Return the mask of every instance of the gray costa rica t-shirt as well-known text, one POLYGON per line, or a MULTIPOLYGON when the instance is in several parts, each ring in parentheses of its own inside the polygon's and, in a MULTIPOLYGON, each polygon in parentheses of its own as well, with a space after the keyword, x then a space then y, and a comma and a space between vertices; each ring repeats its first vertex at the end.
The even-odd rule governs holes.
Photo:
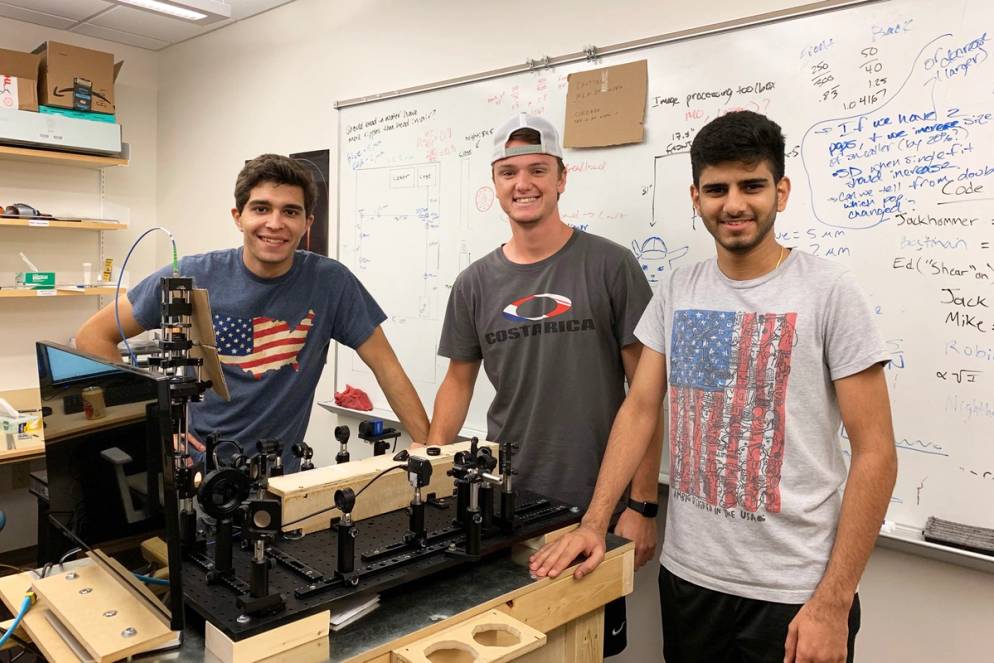
POLYGON ((585 508, 592 494, 613 419, 625 396, 625 378, 620 349, 635 342, 634 328, 652 293, 635 257, 627 249, 598 236, 576 231, 556 254, 534 264, 515 264, 506 258, 501 247, 473 263, 458 276, 450 294, 438 354, 455 360, 483 361, 483 368, 497 392, 486 419, 489 440, 515 442, 521 445, 513 463, 519 474, 516 485, 585 508))
POLYGON ((851 273, 836 263, 794 250, 779 268, 754 280, 734 281, 722 274, 714 258, 676 271, 662 281, 635 332, 644 345, 667 357, 669 408, 667 422, 670 445, 670 495, 661 563, 673 574, 705 588, 752 599, 797 604, 811 597, 823 574, 832 549, 847 472, 839 436, 841 420, 833 382, 890 359, 867 302, 851 273))
MULTIPOLYGON (((218 350, 231 400, 226 403, 211 389, 202 402, 189 405, 191 431, 202 440, 215 430, 254 453, 257 440, 272 437, 282 441, 285 472, 297 471, 300 460, 291 454, 291 445, 304 439, 317 385, 325 364, 331 339, 355 349, 364 342, 386 316, 355 276, 340 262, 306 251, 296 251, 290 271, 274 279, 262 279, 247 269, 242 259, 242 247, 185 257, 180 262, 180 275, 193 278, 194 286, 208 289, 218 350)), ((160 278, 172 274, 167 266, 146 278, 127 293, 137 321, 145 329, 160 328, 160 278)))

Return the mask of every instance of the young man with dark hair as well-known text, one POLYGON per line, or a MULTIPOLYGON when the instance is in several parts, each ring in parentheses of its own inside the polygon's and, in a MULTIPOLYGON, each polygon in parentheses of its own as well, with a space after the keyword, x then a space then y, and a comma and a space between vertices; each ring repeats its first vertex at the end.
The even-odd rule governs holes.
MULTIPOLYGON (((517 486, 582 506, 589 501, 613 419, 624 398, 626 376, 630 381, 642 349, 634 335, 635 326, 652 294, 635 257, 626 249, 601 237, 573 230, 561 220, 557 200, 565 189, 567 175, 556 129, 545 119, 520 113, 495 131, 492 174, 496 195, 510 222, 511 240, 463 270, 455 282, 449 297, 438 353, 450 359, 447 373, 437 392, 429 438, 434 445, 452 443, 464 422, 481 362, 497 393, 488 411, 487 439, 521 444, 514 461, 517 486)), ((655 518, 661 436, 639 455, 643 460, 632 486, 627 508, 616 499, 610 513, 621 513, 614 531, 636 542, 636 563, 640 566, 652 557, 656 540, 655 518)), ((609 605, 605 614, 605 654, 618 653, 625 645, 624 600, 609 605)))
MULTIPOLYGON (((209 292, 218 349, 232 400, 226 404, 211 390, 201 402, 190 406, 190 428, 195 448, 208 433, 218 431, 225 437, 252 446, 258 439, 271 438, 282 440, 284 472, 298 470, 300 461, 290 452, 293 444, 304 440, 317 384, 326 362, 331 339, 355 349, 363 361, 371 368, 395 413, 414 441, 422 444, 427 438, 428 419, 422 404, 380 327, 386 316, 355 276, 340 262, 296 248, 313 221, 317 189, 306 167, 282 155, 265 154, 247 163, 238 176, 232 217, 243 238, 243 247, 185 257, 180 260, 180 273, 209 292)), ((127 338, 160 326, 160 278, 172 272, 168 266, 141 281, 119 303, 121 325, 127 338)), ((119 362, 117 344, 121 338, 111 303, 91 317, 76 334, 77 348, 119 362)))
POLYGON ((559 574, 581 553, 589 555, 574 574, 580 578, 601 563, 610 509, 635 469, 635 460, 648 444, 656 413, 669 386, 670 492, 659 582, 665 659, 669 663, 725 661, 851 662, 859 618, 858 584, 886 510, 896 476, 896 457, 884 369, 889 356, 874 325, 870 308, 851 274, 838 264, 778 245, 772 230, 777 213, 785 210, 791 185, 783 174, 784 140, 778 124, 749 111, 726 114, 703 127, 692 143, 692 202, 715 241, 717 258, 673 271, 656 292, 635 332, 645 346, 631 390, 614 424, 594 495, 579 529, 533 555, 531 569, 539 576, 559 574), (844 423, 853 451, 848 476, 837 434, 844 423))

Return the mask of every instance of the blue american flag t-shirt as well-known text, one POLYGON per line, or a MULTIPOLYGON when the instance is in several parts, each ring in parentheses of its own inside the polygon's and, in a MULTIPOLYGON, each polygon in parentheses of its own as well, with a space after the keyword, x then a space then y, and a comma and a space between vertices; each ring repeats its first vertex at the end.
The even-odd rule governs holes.
POLYGON ((314 310, 309 310, 307 314, 299 323, 292 327, 285 321, 260 316, 249 318, 233 317, 216 312, 213 317, 217 346, 221 361, 226 365, 236 367, 251 374, 258 380, 266 371, 277 370, 289 364, 294 370, 299 370, 298 355, 305 344, 315 316, 314 310))

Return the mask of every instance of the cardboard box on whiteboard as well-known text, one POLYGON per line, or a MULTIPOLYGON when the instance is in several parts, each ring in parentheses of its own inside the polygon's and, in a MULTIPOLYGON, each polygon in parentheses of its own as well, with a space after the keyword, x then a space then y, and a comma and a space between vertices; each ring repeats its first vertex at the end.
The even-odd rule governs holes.
POLYGON ((112 54, 48 40, 33 51, 41 57, 40 74, 39 103, 47 106, 115 114, 114 84, 123 62, 115 64, 112 54), (90 107, 86 108, 82 104, 88 103, 90 107))
POLYGON ((0 48, 0 108, 7 108, 8 102, 11 109, 18 110, 38 111, 38 104, 37 91, 40 57, 35 54, 16 51, 0 48))
POLYGON ((647 94, 647 60, 640 61, 569 74, 564 139, 564 146, 572 148, 608 146, 642 142, 644 138, 645 109, 647 94))

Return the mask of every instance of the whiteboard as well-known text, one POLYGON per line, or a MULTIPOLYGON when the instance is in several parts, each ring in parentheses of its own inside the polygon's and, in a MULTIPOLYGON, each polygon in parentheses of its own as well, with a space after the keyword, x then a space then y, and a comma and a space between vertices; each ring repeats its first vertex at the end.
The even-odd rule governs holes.
MULTIPOLYGON (((565 221, 582 230, 606 236, 634 251, 652 283, 668 269, 714 255, 713 240, 694 216, 688 193, 691 178, 688 148, 697 130, 712 118, 738 108, 766 113, 784 128, 793 193, 774 230, 781 244, 841 262, 853 270, 870 298, 892 360, 885 373, 891 394, 900 469, 888 516, 894 522, 919 528, 930 515, 994 528, 994 417, 994 64, 991 60, 994 8, 987 2, 898 0, 873 3, 639 49, 602 58, 345 108, 340 111, 340 259, 355 272, 387 312, 386 333, 429 410, 448 363, 435 353, 450 287, 458 272, 508 239, 508 224, 494 198, 489 165, 492 130, 519 110, 544 115, 562 126, 568 73, 646 58, 650 75, 644 143, 605 149, 567 150, 568 181, 559 206, 565 221)), ((388 407, 371 374, 351 350, 341 348, 336 367, 336 388, 351 384, 366 390, 378 408, 388 407)), ((483 432, 493 392, 482 371, 466 425, 483 432)))

